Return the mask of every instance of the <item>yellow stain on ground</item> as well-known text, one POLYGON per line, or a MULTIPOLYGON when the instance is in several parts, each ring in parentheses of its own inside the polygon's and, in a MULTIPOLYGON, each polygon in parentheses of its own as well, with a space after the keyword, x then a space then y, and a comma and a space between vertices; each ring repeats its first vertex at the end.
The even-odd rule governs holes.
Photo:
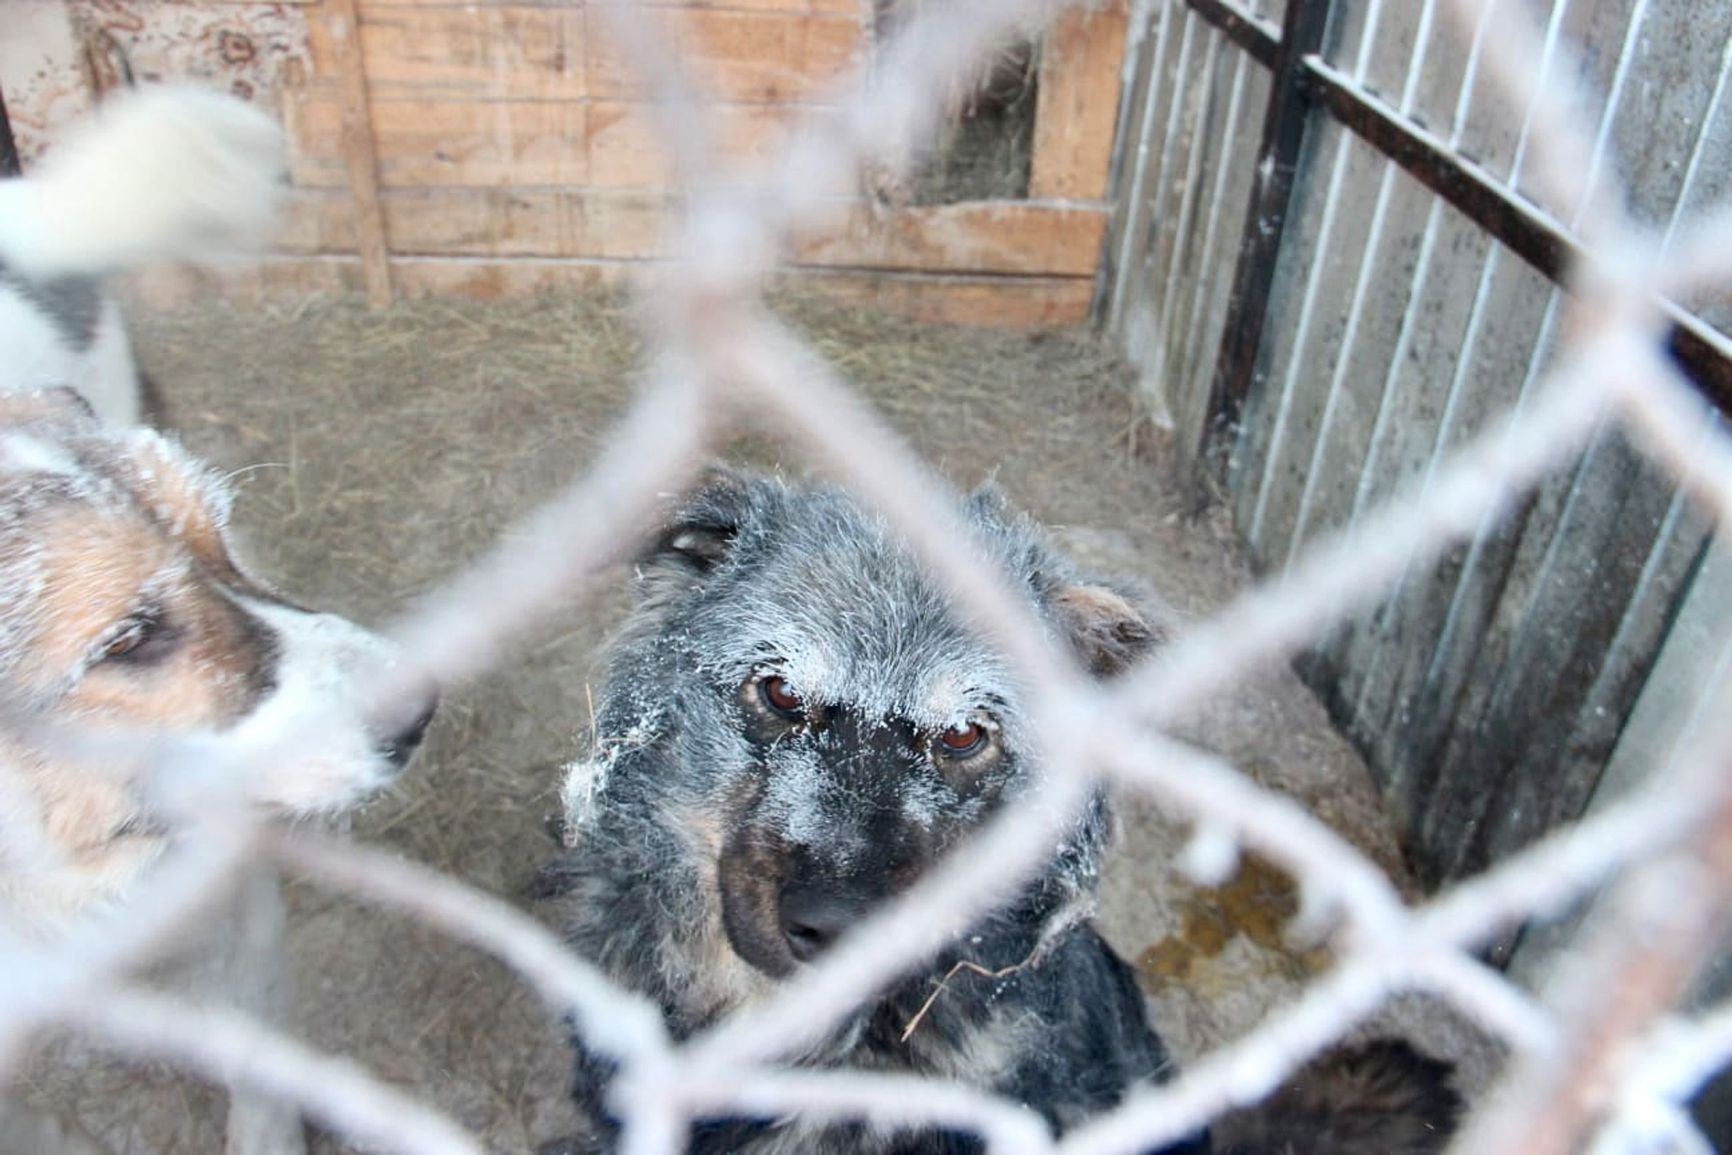
POLYGON ((1263 858, 1246 855, 1236 876, 1220 888, 1192 888, 1182 902, 1180 930, 1150 945, 1137 958, 1137 968, 1144 987, 1155 993, 1174 983, 1196 990, 1215 981, 1229 983, 1243 980, 1243 966, 1234 967, 1234 974, 1219 973, 1217 964, 1235 939, 1246 939, 1259 950, 1251 953, 1260 967, 1300 980, 1326 968, 1331 958, 1327 948, 1299 949, 1287 940, 1285 928, 1299 909, 1299 892, 1291 877, 1263 858))

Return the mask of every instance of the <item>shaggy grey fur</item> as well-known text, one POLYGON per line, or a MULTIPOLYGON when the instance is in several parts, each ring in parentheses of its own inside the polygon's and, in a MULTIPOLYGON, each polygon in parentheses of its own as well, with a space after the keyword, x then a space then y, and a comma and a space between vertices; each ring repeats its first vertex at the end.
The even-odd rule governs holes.
MULTIPOLYGON (((889 527, 840 491, 717 470, 673 516, 637 569, 638 602, 611 654, 589 756, 567 769, 565 852, 542 872, 541 894, 555 897, 568 940, 620 982, 655 999, 680 1038, 761 997, 924 871, 1042 773, 1028 733, 1025 692, 990 645, 971 631, 889 527)), ((1134 1085, 1162 1080, 1169 1066, 1131 972, 1088 923, 1107 823, 1099 797, 1015 898, 886 991, 798 1063, 908 1072, 967 1081, 1029 1105, 1059 1133, 1116 1105, 1134 1085)), ((966 505, 986 554, 1079 662, 1101 676, 1115 673, 1155 641, 1157 631, 1124 593, 1083 577, 990 488, 966 505)), ((724 1118, 699 1125, 690 1145, 695 1152, 966 1152, 980 1149, 972 1135, 888 1132, 850 1123, 724 1118)), ((580 1037, 576 1097, 596 1129, 579 1150, 610 1151, 615 1133, 607 1106, 608 1063, 586 1051, 580 1037)), ((1209 1141, 1201 1135, 1168 1151, 1204 1152, 1209 1141)))

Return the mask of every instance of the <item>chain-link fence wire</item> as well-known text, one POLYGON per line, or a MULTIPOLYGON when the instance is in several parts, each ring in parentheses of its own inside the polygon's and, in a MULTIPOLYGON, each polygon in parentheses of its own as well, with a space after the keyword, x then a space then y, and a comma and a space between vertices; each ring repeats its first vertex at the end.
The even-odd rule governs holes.
MULTIPOLYGON (((1732 524, 1732 447, 1664 351, 1668 295, 1682 297, 1732 280, 1732 211, 1701 221, 1671 259, 1623 214, 1615 181, 1584 187, 1589 139, 1561 67, 1534 82, 1539 40, 1525 5, 1445 0, 1463 36, 1489 18, 1482 68, 1531 124, 1530 172, 1544 210, 1577 223, 1592 260, 1572 272, 1569 318, 1554 364, 1524 405, 1459 450, 1432 475, 1105 687, 1090 681, 975 549, 955 496, 819 358, 763 308, 760 292, 792 237, 839 226, 865 168, 902 168, 938 127, 951 96, 998 50, 1038 31, 1060 6, 1050 0, 934 0, 837 92, 836 105, 797 131, 758 184, 722 172, 705 98, 662 53, 653 12, 628 3, 597 8, 658 96, 659 124, 688 192, 672 256, 642 295, 654 349, 640 394, 592 468, 393 629, 408 658, 378 693, 385 707, 431 677, 449 685, 487 669, 542 615, 587 596, 612 562, 628 555, 709 449, 740 430, 774 432, 895 524, 969 620, 999 647, 1028 691, 1045 777, 956 853, 771 996, 677 1045, 651 1003, 613 984, 530 917, 454 879, 371 850, 264 827, 212 785, 295 753, 295 733, 254 745, 85 731, 52 737, 130 759, 163 799, 200 795, 173 850, 122 911, 93 917, 50 946, 0 936, 0 1077, 14 1067, 33 1031, 67 1025, 109 1049, 173 1061, 219 1080, 282 1097, 357 1144, 418 1155, 480 1151, 479 1143, 437 1108, 239 1013, 205 1009, 128 985, 129 968, 153 954, 255 860, 415 917, 501 957, 620 1070, 613 1094, 629 1155, 678 1151, 692 1119, 721 1113, 800 1114, 974 1130, 994 1152, 1130 1153, 1184 1136, 1228 1109, 1255 1101, 1397 994, 1423 990, 1450 1002, 1510 1048, 1510 1072, 1455 1140, 1457 1153, 1568 1152, 1709 1151, 1681 1104, 1732 1052, 1732 1009, 1686 1021, 1671 1014, 1722 925, 1732 889, 1732 698, 1679 772, 1413 907, 1375 865, 1304 809, 1164 732, 1232 683, 1291 655, 1492 518, 1612 420, 1681 480, 1721 524, 1732 524), (1192 825, 1184 865, 1202 881, 1221 880, 1247 848, 1291 871, 1303 888, 1298 931, 1334 934, 1336 966, 1253 1032, 1057 1141, 1030 1109, 957 1084, 875 1072, 786 1069, 777 1060, 816 1039, 1028 876, 1100 783, 1145 794, 1192 825), (1471 952, 1524 920, 1556 915, 1604 884, 1613 886, 1606 916, 1544 998, 1533 998, 1471 952)), ((7 856, 36 855, 28 797, 0 775, 7 856)))

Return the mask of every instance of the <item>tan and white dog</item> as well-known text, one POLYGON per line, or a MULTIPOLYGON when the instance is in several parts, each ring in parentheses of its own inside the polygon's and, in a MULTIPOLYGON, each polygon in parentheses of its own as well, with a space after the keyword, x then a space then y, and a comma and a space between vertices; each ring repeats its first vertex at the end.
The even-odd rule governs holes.
POLYGON ((366 690, 392 663, 389 643, 340 616, 309 611, 277 597, 238 562, 225 527, 230 496, 223 482, 163 435, 145 428, 117 429, 98 420, 71 389, 0 395, 0 718, 0 789, 10 795, 11 836, 0 848, 0 918, 46 934, 94 904, 118 899, 163 850, 169 835, 152 782, 136 780, 131 759, 114 756, 128 736, 208 736, 212 752, 251 752, 292 737, 283 757, 263 757, 236 792, 266 809, 293 814, 339 812, 379 789, 403 768, 431 719, 431 693, 389 719, 369 716, 366 690))
MULTIPOLYGON (((426 732, 437 698, 430 688, 385 707, 372 707, 370 689, 394 661, 390 643, 340 616, 307 610, 276 595, 237 558, 227 523, 230 495, 225 482, 165 435, 141 426, 140 381, 105 275, 161 260, 221 260, 262 243, 278 207, 284 143, 269 118, 230 96, 168 86, 118 96, 24 179, 0 181, 0 929, 52 943, 82 917, 120 904, 173 844, 188 794, 206 790, 266 812, 293 815, 341 812, 378 790, 403 770, 426 732), (165 740, 184 752, 167 768, 139 752, 165 740), (189 742, 210 753, 208 763, 183 757, 189 742)), ((233 935, 216 950, 229 991, 255 1007, 279 1001, 274 953, 282 912, 273 885, 264 886, 266 933, 233 935)), ((278 1152, 301 1149, 293 1112, 238 1098, 230 1114, 229 1151, 278 1152)), ((26 1135, 61 1134, 52 1120, 0 1104, 0 1152, 26 1135)))
POLYGON ((163 260, 220 260, 256 249, 268 233, 279 205, 284 146, 281 131, 265 114, 230 96, 192 87, 160 86, 118 94, 24 179, 0 181, 0 793, 0 917, 44 933, 96 902, 118 898, 164 847, 163 823, 138 784, 111 765, 85 765, 54 733, 75 722, 98 731, 217 735, 231 751, 306 719, 319 737, 240 787, 246 798, 285 813, 339 812, 379 787, 400 769, 426 727, 432 696, 393 723, 363 717, 361 686, 391 661, 388 643, 341 617, 304 610, 275 596, 236 560, 225 526, 230 496, 224 484, 165 436, 139 425, 138 378, 114 302, 102 288, 106 274, 163 260), (29 843, 47 866, 32 871, 19 865, 29 843))

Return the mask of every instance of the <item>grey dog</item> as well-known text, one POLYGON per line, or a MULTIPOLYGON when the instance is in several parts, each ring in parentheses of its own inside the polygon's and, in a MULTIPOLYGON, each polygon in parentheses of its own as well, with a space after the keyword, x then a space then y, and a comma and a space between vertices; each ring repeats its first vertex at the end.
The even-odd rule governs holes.
MULTIPOLYGON (((567 940, 619 982, 657 1001, 675 1038, 687 1036, 769 993, 1039 778, 1024 692, 999 656, 969 628, 891 530, 841 491, 715 469, 670 519, 636 568, 637 603, 613 649, 599 701, 592 755, 567 771, 565 851, 541 873, 540 894, 554 898, 567 940)), ((965 1082, 1030 1106, 1059 1134, 1115 1106, 1134 1087, 1163 1080, 1171 1067, 1131 973, 1088 922, 1108 827, 1105 800, 1097 797, 1013 900, 962 933, 795 1063, 925 1075, 965 1082)), ((987 557, 1027 599, 1053 636, 1096 676, 1114 675, 1157 641, 1158 631, 1126 592, 1082 576, 990 487, 965 506, 987 557)), ((942 1153, 979 1151, 979 1140, 963 1132, 894 1130, 825 1120, 729 1118, 701 1122, 691 1135, 692 1152, 942 1153)), ((576 1100, 596 1129, 580 1149, 610 1151, 617 1132, 606 1099, 611 1067, 578 1040, 576 1100)), ((1164 1151, 1206 1153, 1210 1138, 1199 1134, 1164 1151)))

